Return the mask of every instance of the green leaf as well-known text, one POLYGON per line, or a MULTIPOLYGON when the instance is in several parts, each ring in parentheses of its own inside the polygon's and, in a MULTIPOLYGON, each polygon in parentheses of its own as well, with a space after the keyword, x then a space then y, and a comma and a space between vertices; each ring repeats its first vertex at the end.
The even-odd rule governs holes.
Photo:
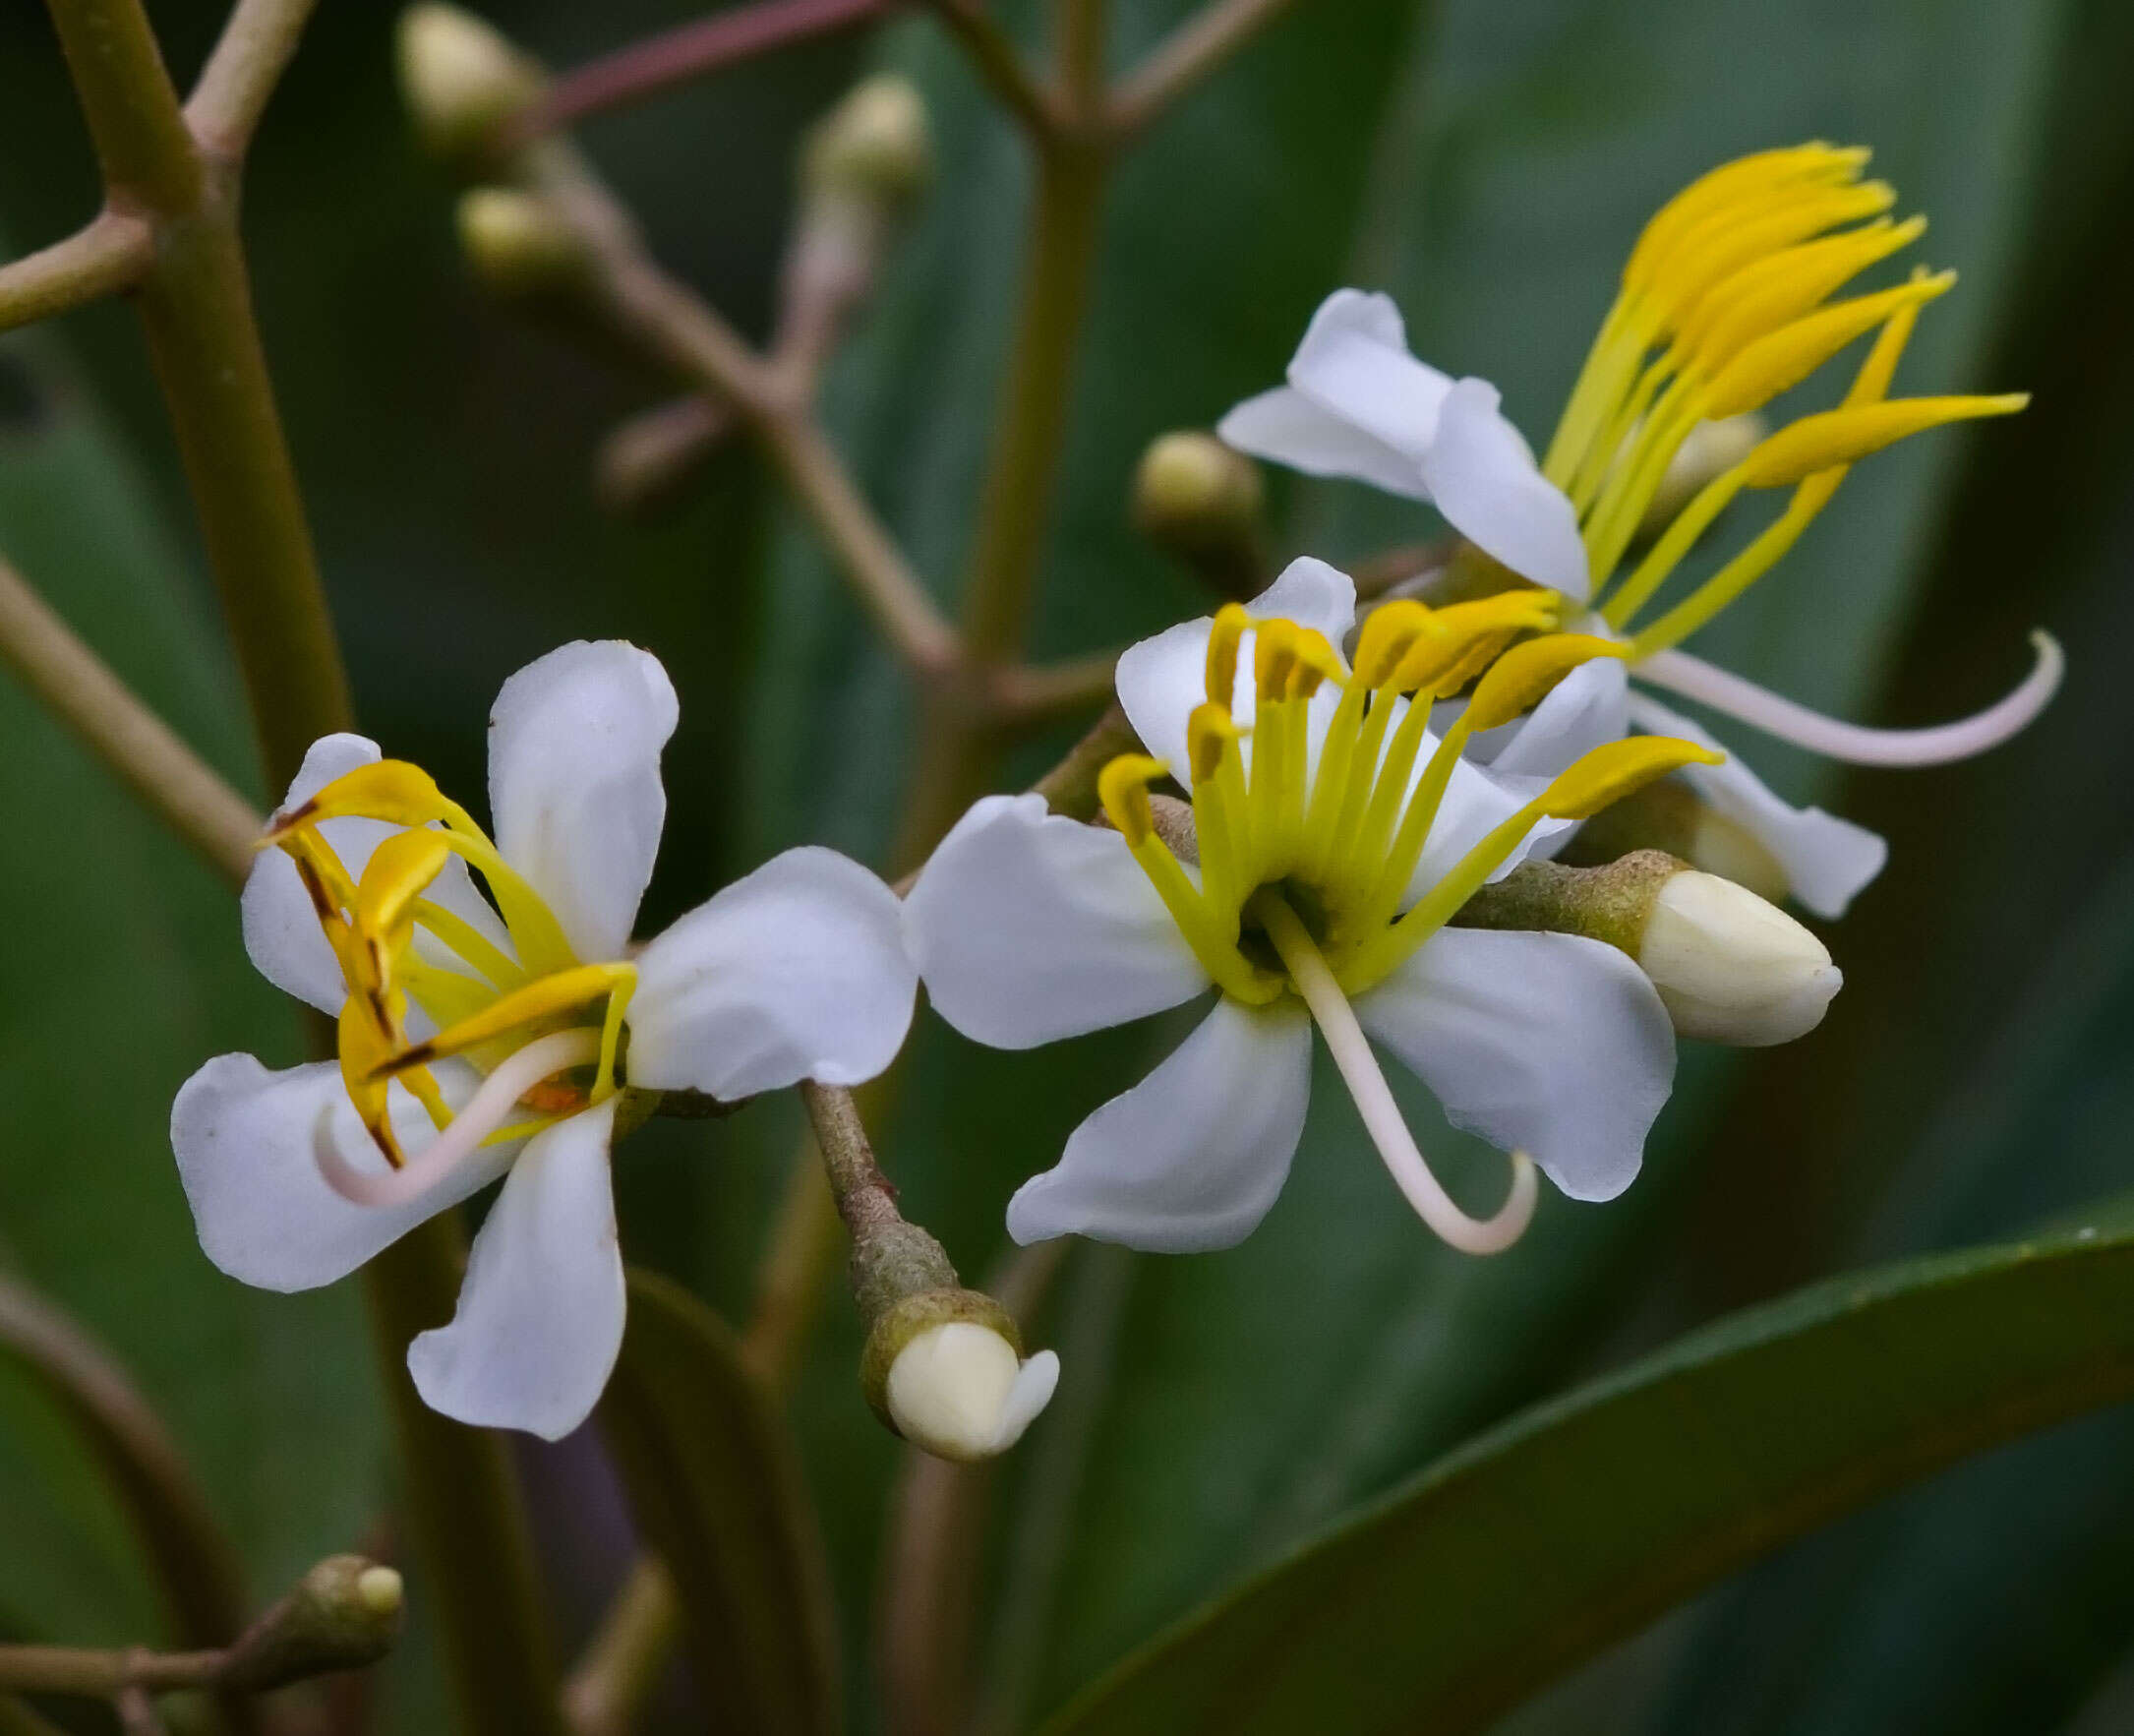
MULTIPOLYGON (((285 1585, 318 1557, 355 1542, 383 1506, 383 1429, 356 1297, 350 1287, 297 1298, 249 1290, 215 1271, 201 1252, 168 1152, 168 1106, 185 1077, 215 1052, 247 1048, 279 1063, 298 1058, 291 1005, 250 969, 229 889, 139 810, 105 771, 0 675, 0 877, 11 914, 0 960, 0 1087, 8 1132, 0 1147, 0 1253, 112 1348, 170 1426, 243 1552, 255 1586, 285 1585)), ((16 337, 0 347, 0 549, 116 670, 238 786, 258 792, 236 681, 208 625, 196 574, 137 472, 50 343, 16 337)), ((0 1379, 8 1499, 0 1501, 0 1609, 30 1633, 72 1642, 137 1643, 156 1636, 153 1608, 125 1579, 86 1565, 110 1560, 108 1525, 89 1502, 55 1487, 53 1508, 15 1493, 47 1489, 56 1436, 10 1377, 0 1379)))
POLYGON ((688 1656, 699 1693, 720 1728, 809 1736, 839 1727, 839 1681, 834 1626, 815 1525, 785 1425, 760 1382, 742 1363, 732 1332, 689 1293, 662 1277, 631 1272, 627 1326, 618 1367, 598 1412, 624 1480, 639 1528, 674 1576, 684 1618, 688 1656))
POLYGON ((1438 1736, 1479 1729, 1550 1678, 1745 1560, 1968 1454, 2134 1394, 2134 1202, 2117 1201, 2075 1229, 2018 1244, 1936 1256, 1844 1277, 1720 1322, 1619 1373, 1493 1428, 1380 1503, 1149 1646, 1046 1725, 1047 1736, 1127 1736, 1139 1732, 1428 1729, 1438 1736))

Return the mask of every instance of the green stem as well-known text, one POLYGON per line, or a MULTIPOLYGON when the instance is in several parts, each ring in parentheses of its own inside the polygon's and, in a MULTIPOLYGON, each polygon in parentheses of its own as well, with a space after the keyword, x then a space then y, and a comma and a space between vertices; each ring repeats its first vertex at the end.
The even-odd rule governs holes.
MULTIPOLYGON (((187 124, 139 0, 48 0, 116 210, 145 210, 154 217, 156 251, 138 300, 244 676, 270 789, 285 787, 314 739, 350 726, 350 696, 257 328, 237 218, 239 162, 205 151, 187 124)), ((464 1428, 426 1409, 403 1367, 409 1338, 449 1316, 466 1250, 460 1226, 448 1216, 419 1227, 371 1263, 365 1275, 378 1347, 403 1446, 408 1505, 436 1594, 468 1730, 561 1736, 556 1675, 517 1484, 501 1436, 464 1428)), ((292 46, 301 5, 241 6, 235 22, 249 33, 213 55, 207 115, 228 128, 215 145, 241 140, 292 46)))

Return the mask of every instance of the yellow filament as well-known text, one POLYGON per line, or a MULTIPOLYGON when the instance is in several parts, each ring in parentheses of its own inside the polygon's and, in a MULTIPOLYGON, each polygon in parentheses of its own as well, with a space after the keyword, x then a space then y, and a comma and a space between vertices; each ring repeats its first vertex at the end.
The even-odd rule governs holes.
POLYGON ((1254 967, 1234 945, 1234 931, 1226 932, 1162 840, 1151 833, 1129 847, 1166 907, 1180 932, 1215 984, 1226 993, 1250 1004, 1263 1004, 1280 992, 1280 980, 1254 967))
POLYGON ((1604 620, 1620 630, 1651 597, 1711 523, 1744 486, 1743 470, 1738 465, 1710 481, 1672 521, 1635 569, 1599 609, 1604 620))
POLYGON ((470 923, 442 906, 425 899, 414 906, 415 924, 431 932, 470 967, 482 973, 496 988, 506 989, 522 986, 527 973, 470 923))
POLYGON ((459 1053, 532 1024, 571 1012, 635 982, 635 965, 624 962, 579 966, 535 980, 522 988, 498 998, 482 1011, 422 1042, 410 1045, 378 1064, 376 1070, 390 1075, 441 1057, 459 1053))

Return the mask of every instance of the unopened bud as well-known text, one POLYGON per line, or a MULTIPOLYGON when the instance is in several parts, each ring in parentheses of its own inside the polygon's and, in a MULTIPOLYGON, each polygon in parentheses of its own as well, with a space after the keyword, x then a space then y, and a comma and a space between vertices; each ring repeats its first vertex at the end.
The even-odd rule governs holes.
POLYGON ((1177 431, 1159 436, 1145 451, 1135 477, 1132 517, 1139 531, 1153 543, 1183 561, 1223 595, 1246 599, 1264 589, 1265 562, 1262 533, 1264 491, 1257 464, 1205 431, 1177 431))
POLYGON ((1670 876, 1659 888, 1636 956, 1664 1002, 1679 1034, 1743 1047, 1766 1047, 1791 1041, 1817 1026, 1843 980, 1826 947, 1812 932, 1770 903, 1732 881, 1694 868, 1670 876))
POLYGON ((924 189, 933 175, 933 150, 925 104, 916 86, 901 76, 884 73, 868 78, 848 93, 809 133, 802 161, 803 180, 808 192, 847 198, 893 210, 909 206, 924 189))
POLYGON ((439 156, 470 171, 493 167, 500 151, 499 139, 504 127, 542 94, 547 81, 540 67, 486 22, 459 7, 427 0, 402 12, 397 32, 397 59, 402 92, 423 143, 439 156))
POLYGON ((582 241, 562 215, 542 198, 504 188, 478 187, 462 195, 456 215, 461 249, 475 276, 491 293, 510 298, 541 294, 571 286, 580 279, 587 260, 582 241))
POLYGON ((404 1599, 402 1577, 394 1570, 357 1555, 329 1556, 312 1568, 292 1591, 265 1613, 231 1647, 228 1660, 217 1674, 217 1685, 248 1693, 260 1692, 323 1673, 359 1667, 376 1661, 389 1649, 401 1627, 404 1599))
POLYGON ((1013 1446, 1050 1399, 1058 1377, 1058 1356, 1047 1349, 1025 1360, 1013 1319, 990 1297, 961 1288, 945 1288, 907 1295, 882 1314, 870 1332, 862 1360, 862 1380, 869 1402, 897 1433, 931 1455, 958 1462, 976 1462, 996 1456, 1013 1446))
POLYGON ((1762 417, 1752 411, 1695 424, 1669 461, 1638 527, 1640 535, 1653 536, 1662 531, 1703 487, 1745 459, 1768 432, 1762 417))
POLYGON ((1679 1035, 1749 1048, 1789 1042, 1816 1026, 1843 981, 1826 948, 1810 931, 1755 893, 1732 881, 1694 868, 1661 851, 1643 850, 1603 866, 1581 868, 1547 862, 1527 863, 1501 881, 1481 889, 1453 919, 1459 926, 1577 934, 1617 946, 1649 976, 1679 1035))

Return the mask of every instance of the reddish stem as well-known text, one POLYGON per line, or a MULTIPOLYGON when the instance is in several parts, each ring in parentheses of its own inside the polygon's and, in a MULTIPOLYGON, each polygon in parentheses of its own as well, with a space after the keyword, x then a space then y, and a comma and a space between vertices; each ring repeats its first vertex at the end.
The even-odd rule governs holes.
POLYGON ((757 3, 725 11, 630 44, 560 77, 544 98, 522 114, 514 131, 520 141, 572 124, 589 115, 619 107, 770 49, 857 25, 889 10, 898 0, 761 0, 757 3))

